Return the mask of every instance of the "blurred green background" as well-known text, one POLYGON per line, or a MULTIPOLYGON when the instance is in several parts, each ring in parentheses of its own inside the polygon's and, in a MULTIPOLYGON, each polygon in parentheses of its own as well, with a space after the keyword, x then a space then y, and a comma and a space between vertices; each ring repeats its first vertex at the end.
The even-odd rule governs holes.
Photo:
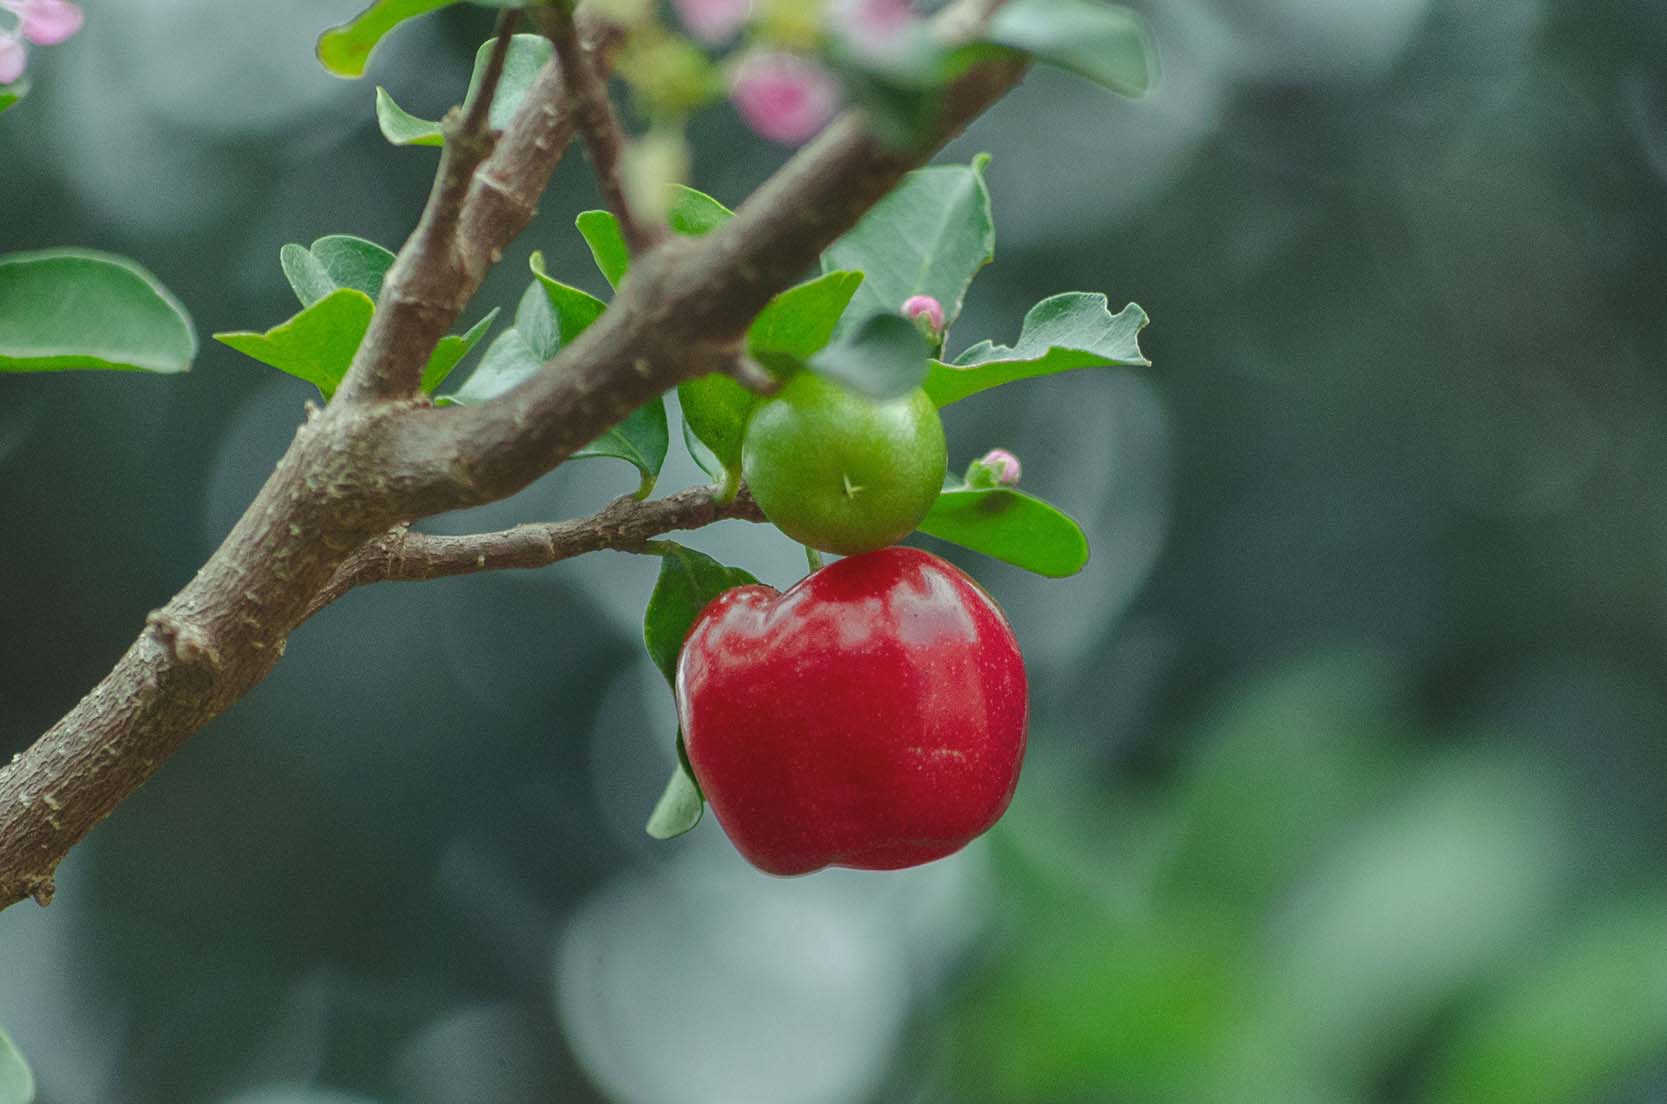
MULTIPOLYGON (((690 838, 655 845, 640 830, 672 759, 672 706, 637 637, 655 564, 608 553, 543 571, 359 591, 298 630, 274 676, 198 738, 64 864, 57 904, 0 913, 0 1019, 37 1067, 45 1104, 616 1101, 622 1104, 1644 1102, 1667 1101, 1667 89, 1667 4, 1652 0, 1168 0, 1149 6, 1164 57, 1164 84, 1139 105, 1040 71, 944 155, 990 151, 999 247, 951 343, 1013 339, 1028 304, 1058 290, 1095 290, 1148 308, 1150 373, 1083 372, 958 405, 949 420, 953 469, 998 443, 1024 458, 1027 485, 1081 517, 1095 549, 1083 575, 1057 583, 960 556, 1012 614, 1034 678, 1032 750, 1012 813, 956 858, 909 872, 769 880, 739 862, 710 818, 690 838)), ((36 94, 0 119, 0 251, 74 243, 134 255, 187 302, 201 332, 268 327, 295 309, 276 262, 281 244, 347 231, 397 246, 420 209, 434 155, 385 145, 372 122, 373 84, 431 116, 457 96, 490 14, 458 9, 402 29, 359 84, 333 80, 311 60, 312 37, 357 1, 88 3, 82 35, 35 58, 36 94)), ((310 389, 208 342, 189 377, 8 377, 0 392, 0 753, 23 747, 85 692, 226 531, 291 437, 310 389)), ((527 233, 468 314, 516 301, 535 247, 561 278, 602 291, 570 219, 597 201, 582 158, 569 158, 527 233)), ((604 462, 567 466, 512 500, 434 524, 453 532, 584 513, 636 485, 631 468, 604 462)), ((733 205, 782 158, 720 108, 699 118, 694 183, 733 205)), ((765 529, 731 523, 689 541, 782 585, 803 571, 799 550, 765 529)), ((662 485, 698 479, 680 455, 662 485)))

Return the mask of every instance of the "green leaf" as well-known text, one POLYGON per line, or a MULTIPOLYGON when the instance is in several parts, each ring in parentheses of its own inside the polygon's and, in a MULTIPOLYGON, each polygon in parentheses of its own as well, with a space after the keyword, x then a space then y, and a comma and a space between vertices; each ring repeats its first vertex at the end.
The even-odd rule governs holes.
POLYGON ((303 307, 310 306, 338 289, 345 288, 359 290, 376 302, 387 272, 395 260, 395 254, 376 243, 350 235, 330 235, 316 239, 309 248, 293 243, 285 245, 279 253, 282 270, 303 307))
POLYGON ((864 280, 862 272, 834 271, 780 293, 760 312, 748 331, 748 350, 756 357, 786 356, 801 361, 807 360, 829 343, 841 317, 864 280))
POLYGON ((1015 347, 998 346, 987 340, 964 351, 954 364, 931 361, 923 387, 940 408, 995 386, 1091 366, 1150 366, 1139 347, 1139 333, 1149 320, 1140 306, 1131 303, 1116 315, 1111 315, 1105 295, 1075 292, 1053 296, 1037 304, 1026 316, 1019 341, 1015 347))
POLYGON ((994 226, 983 171, 987 159, 979 158, 969 166, 936 166, 909 173, 900 185, 822 255, 822 271, 859 270, 868 275, 852 302, 848 317, 858 320, 872 314, 897 313, 906 299, 916 295, 931 295, 943 306, 947 327, 960 314, 967 289, 977 272, 994 258, 994 226))
MULTIPOLYGON (((738 454, 732 465, 727 466, 718 456, 700 437, 688 418, 686 406, 682 423, 682 437, 687 450, 694 461, 712 479, 727 486, 732 478, 737 486, 740 480, 738 454)), ((679 400, 681 405, 685 399, 679 386, 679 400)))
MULTIPOLYGON (((757 580, 743 569, 727 566, 701 553, 669 541, 655 542, 661 558, 661 570, 644 615, 644 638, 647 652, 674 690, 677 660, 685 639, 701 611, 714 598, 733 587, 757 584, 757 580)), ((705 802, 688 760, 681 732, 676 737, 679 762, 645 828, 653 838, 667 839, 691 830, 700 819, 705 802)))
POLYGON ((112 369, 170 373, 187 371, 197 351, 197 341, 189 314, 151 273, 127 258, 88 250, 58 249, 0 255, 0 372, 112 369))
POLYGON ((1140 96, 1149 90, 1155 80, 1156 60, 1145 19, 1130 9, 1096 0, 1010 0, 993 15, 986 33, 987 41, 1028 52, 1043 62, 1071 71, 1126 96, 1140 96))
POLYGON ((488 314, 462 335, 446 335, 439 340, 421 377, 420 386, 423 392, 431 394, 439 387, 457 366, 460 361, 476 346, 499 314, 498 308, 493 308, 488 314))
POLYGON ((739 471, 742 442, 746 422, 760 396, 725 375, 713 373, 678 384, 678 398, 683 415, 685 443, 693 436, 705 449, 704 457, 690 446, 691 454, 705 471, 715 479, 726 481, 731 473, 739 471))
POLYGON ((979 489, 960 487, 944 489, 919 527, 920 531, 1047 577, 1060 578, 1078 573, 1088 561, 1089 549, 1085 534, 1074 520, 1047 502, 1011 488, 979 489))
POLYGON ((733 212, 711 196, 681 184, 673 183, 668 185, 671 195, 667 210, 667 222, 675 232, 688 236, 702 236, 734 216, 733 212))
POLYGON ((8 85, 0 85, 0 113, 13 106, 27 96, 31 86, 30 78, 24 77, 8 85))
POLYGON ((4 1029, 0 1029, 0 1104, 30 1104, 35 1098, 35 1079, 29 1066, 4 1029))
POLYGON ((606 304, 588 293, 560 282, 548 275, 542 253, 535 251, 530 259, 531 270, 546 294, 549 303, 553 309, 558 345, 551 347, 545 358, 553 355, 559 344, 570 343, 606 310, 606 304))
POLYGON ((258 361, 316 385, 327 400, 334 394, 369 326, 375 308, 369 295, 357 289, 340 288, 303 309, 299 314, 265 332, 216 332, 214 339, 258 361))
POLYGON ((1616 1081, 1667 1051, 1667 899, 1658 891, 1650 898, 1609 906, 1609 912, 1594 917, 1561 945, 1551 947, 1534 970, 1515 976, 1506 987, 1446 1031, 1444 1053, 1436 1068, 1431 1100, 1442 1104, 1570 1104, 1603 1098, 1616 1081))
POLYGON ((669 448, 668 420, 663 399, 657 396, 634 411, 621 422, 590 444, 572 454, 574 458, 610 457, 624 460, 637 467, 642 477, 642 483, 635 496, 645 499, 652 491, 669 448))
POLYGON ((629 268, 629 251, 615 216, 607 210, 591 210, 580 213, 576 219, 576 226, 589 247, 597 267, 611 287, 617 288, 629 268))
MULTIPOLYGON (((539 73, 553 56, 553 47, 545 35, 519 34, 512 36, 497 90, 488 115, 489 127, 500 131, 507 128, 539 73)), ((378 87, 376 101, 378 125, 387 141, 396 145, 443 146, 444 140, 441 122, 416 116, 402 109, 385 89, 378 87)), ((497 38, 491 38, 478 48, 467 92, 466 103, 478 94, 497 38)))
POLYGON ((385 35, 402 22, 420 15, 452 5, 459 0, 377 0, 347 23, 328 29, 320 35, 316 45, 316 54, 323 67, 336 76, 354 78, 362 76, 372 51, 385 35))
POLYGON ((682 737, 679 733, 678 740, 680 762, 674 768, 645 826, 648 835, 659 840, 667 840, 685 834, 697 826, 704 812, 704 797, 696 781, 684 761, 682 737))
POLYGON ((740 586, 757 584, 758 580, 743 569, 725 565, 702 553, 670 541, 657 542, 656 550, 661 557, 661 570, 645 612, 644 637, 647 651, 670 685, 675 686, 676 663, 684 641, 698 615, 710 601, 726 591, 740 586))
POLYGON ((895 313, 871 315, 833 343, 813 355, 808 363, 812 370, 853 390, 877 399, 899 398, 919 387, 925 375, 928 350, 926 340, 913 323, 895 313))

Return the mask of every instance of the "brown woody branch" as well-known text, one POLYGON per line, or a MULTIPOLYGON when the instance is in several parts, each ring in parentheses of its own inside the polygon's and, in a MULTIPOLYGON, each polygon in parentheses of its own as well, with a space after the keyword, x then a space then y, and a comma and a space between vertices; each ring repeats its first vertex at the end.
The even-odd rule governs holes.
MULTIPOLYGON (((1023 64, 1004 58, 980 63, 949 88, 941 132, 931 147, 903 153, 878 144, 855 115, 842 118, 773 177, 722 227, 698 241, 670 237, 640 257, 609 310, 540 372, 506 395, 477 406, 439 411, 420 398, 412 381, 508 243, 527 223, 574 126, 560 103, 563 80, 555 65, 540 75, 511 125, 470 178, 453 232, 442 232, 432 203, 387 276, 372 326, 334 403, 305 422, 265 486, 194 580, 158 611, 108 675, 44 735, 0 771, 0 908, 27 897, 49 901, 55 869, 71 847, 150 777, 191 735, 257 685, 281 656, 286 638, 346 570, 353 578, 387 550, 360 550, 416 517, 502 498, 546 472, 643 403, 685 379, 726 366, 752 317, 903 176, 1020 79, 1023 64)), ((959 0, 943 12, 944 25, 990 9, 994 0, 959 0)), ((606 28, 581 26, 594 54, 608 36, 606 28)), ((431 546, 437 565, 458 550, 431 546)), ((532 536, 505 538, 504 555, 532 536)))
POLYGON ((605 78, 592 63, 590 53, 582 39, 567 0, 557 0, 536 10, 547 36, 552 42, 569 104, 592 164, 594 176, 605 203, 618 220, 622 235, 634 254, 644 253, 663 237, 663 228, 644 222, 637 216, 624 185, 622 163, 625 141, 623 129, 607 91, 605 78))
POLYGON ((669 532, 699 528, 727 519, 761 522, 765 518, 745 490, 728 504, 719 503, 712 487, 692 487, 662 499, 643 501, 625 495, 591 517, 551 523, 523 524, 507 530, 469 535, 433 535, 413 531, 403 524, 364 545, 340 565, 331 581, 315 596, 307 612, 308 617, 358 587, 380 582, 411 582, 508 569, 536 569, 587 553, 605 550, 640 552, 651 539, 669 532))

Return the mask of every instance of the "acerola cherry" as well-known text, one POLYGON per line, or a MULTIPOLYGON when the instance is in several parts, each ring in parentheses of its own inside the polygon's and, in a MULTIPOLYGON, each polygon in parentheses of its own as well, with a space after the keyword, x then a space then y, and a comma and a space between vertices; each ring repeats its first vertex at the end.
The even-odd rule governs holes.
POLYGON ((916 529, 941 491, 946 468, 946 443, 937 408, 921 389, 889 402, 872 400, 806 371, 792 378, 777 395, 758 404, 745 428, 741 470, 764 516, 794 540, 833 553, 854 555, 889 546, 916 529))
POLYGON ((839 561, 809 576, 783 594, 761 584, 728 590, 702 610, 687 638, 677 666, 676 695, 688 759, 716 817, 742 855, 765 872, 791 876, 831 865, 892 870, 948 856, 990 827, 1004 813, 1015 789, 1025 745, 1028 710, 1026 674, 1015 636, 998 606, 978 585, 949 563, 918 549, 894 547, 839 561))

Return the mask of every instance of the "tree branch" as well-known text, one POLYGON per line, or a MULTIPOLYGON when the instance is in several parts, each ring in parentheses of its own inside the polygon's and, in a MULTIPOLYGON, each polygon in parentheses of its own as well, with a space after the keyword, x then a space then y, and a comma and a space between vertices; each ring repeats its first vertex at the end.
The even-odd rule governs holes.
MULTIPOLYGON (((0 770, 0 908, 30 896, 43 903, 51 897, 54 871, 67 852, 200 728, 263 679, 282 653, 287 636, 363 546, 415 518, 506 496, 543 474, 642 404, 684 379, 724 367, 754 315, 902 177, 1021 78, 1023 62, 1006 56, 977 64, 947 91, 943 130, 929 147, 905 154, 878 144, 855 115, 843 118, 766 183, 726 224, 699 241, 672 237, 639 259, 609 310, 529 381, 490 402, 458 409, 435 410, 406 385, 477 288, 485 271, 526 223, 573 129, 559 102, 562 76, 547 66, 491 155, 471 176, 454 233, 435 235, 433 202, 389 272, 372 326, 334 403, 302 425, 267 484, 197 576, 161 609, 105 678, 40 739, 0 770)), ((956 0, 941 16, 953 21, 993 0, 956 0)), ((606 30, 582 31, 596 48, 606 30)))
POLYGON ((535 9, 547 36, 551 40, 564 81, 564 87, 579 130, 589 154, 599 191, 620 225, 622 235, 635 256, 647 253, 664 235, 663 228, 643 222, 637 216, 625 190, 621 166, 625 137, 607 90, 605 79, 592 63, 567 2, 560 0, 535 9))
POLYGON ((340 565, 330 583, 314 597, 305 615, 309 617, 357 587, 380 582, 410 582, 507 569, 538 569, 572 557, 601 550, 640 551, 648 541, 667 532, 700 528, 727 519, 761 522, 765 518, 745 490, 732 503, 719 504, 711 487, 692 487, 662 499, 643 501, 625 495, 590 517, 553 523, 523 524, 507 530, 469 535, 434 535, 415 532, 402 524, 364 545, 340 565))

